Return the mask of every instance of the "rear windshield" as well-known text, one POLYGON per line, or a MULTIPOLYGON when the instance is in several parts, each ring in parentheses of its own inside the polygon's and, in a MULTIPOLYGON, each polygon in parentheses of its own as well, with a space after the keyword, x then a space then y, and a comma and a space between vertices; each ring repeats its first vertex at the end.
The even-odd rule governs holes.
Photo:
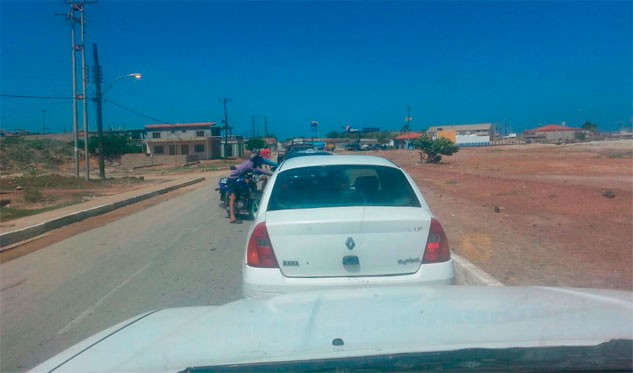
POLYGON ((292 209, 319 208, 349 206, 395 206, 420 207, 420 203, 410 184, 402 171, 396 168, 380 166, 337 165, 333 166, 320 166, 299 168, 283 171, 277 176, 272 192, 268 207, 268 211, 292 209))

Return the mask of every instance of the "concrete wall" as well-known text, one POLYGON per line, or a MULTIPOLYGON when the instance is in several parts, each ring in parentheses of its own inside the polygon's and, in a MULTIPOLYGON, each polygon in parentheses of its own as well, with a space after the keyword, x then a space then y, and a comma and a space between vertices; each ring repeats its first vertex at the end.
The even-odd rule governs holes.
POLYGON ((199 158, 195 155, 177 155, 171 156, 167 155, 163 156, 148 156, 144 154, 126 154, 121 157, 121 166, 124 168, 131 169, 156 165, 180 165, 191 162, 196 162, 199 158))
POLYGON ((200 159, 211 159, 214 145, 213 146, 210 139, 200 139, 202 140, 182 141, 177 142, 173 141, 149 141, 146 143, 149 149, 149 153, 154 156, 164 156, 187 155, 196 155, 200 159), (199 152, 196 151, 196 145, 202 145, 205 151, 199 152), (187 146, 187 153, 183 155, 183 146, 187 146), (157 151, 156 147, 162 147, 162 152, 157 151))
MULTIPOLYGON (((545 132, 546 140, 551 141, 571 141, 575 140, 575 131, 553 131, 551 132, 545 132)), ((541 134, 543 133, 537 132, 537 134, 541 134)))
POLYGON ((470 135, 456 135, 456 144, 463 147, 486 146, 490 145, 490 136, 470 135))

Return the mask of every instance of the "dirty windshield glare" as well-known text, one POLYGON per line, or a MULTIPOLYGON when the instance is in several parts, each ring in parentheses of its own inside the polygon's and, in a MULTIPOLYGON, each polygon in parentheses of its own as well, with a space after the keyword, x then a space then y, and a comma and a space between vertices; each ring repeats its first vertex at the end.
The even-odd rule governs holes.
POLYGON ((280 173, 273 188, 269 204, 269 211, 277 210, 350 206, 388 206, 419 207, 420 203, 404 174, 399 170, 391 167, 373 166, 342 166, 294 168, 280 173))

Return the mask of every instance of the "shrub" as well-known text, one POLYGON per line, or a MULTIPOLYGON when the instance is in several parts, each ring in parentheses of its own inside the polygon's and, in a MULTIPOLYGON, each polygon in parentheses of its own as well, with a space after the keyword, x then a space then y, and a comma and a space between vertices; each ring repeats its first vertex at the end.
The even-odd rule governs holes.
POLYGON ((415 147, 421 149, 420 156, 422 163, 439 163, 444 155, 450 156, 458 151, 459 147, 450 140, 445 138, 432 139, 426 136, 422 136, 414 142, 415 147))
POLYGON ((43 195, 42 190, 40 187, 33 185, 29 185, 24 188, 24 200, 27 202, 31 203, 40 201, 43 199, 43 195))

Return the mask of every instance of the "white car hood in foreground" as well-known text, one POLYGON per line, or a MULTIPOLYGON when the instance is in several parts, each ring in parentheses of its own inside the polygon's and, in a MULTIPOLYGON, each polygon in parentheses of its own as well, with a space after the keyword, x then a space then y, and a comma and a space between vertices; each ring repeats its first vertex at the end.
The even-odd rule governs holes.
POLYGON ((595 345, 613 339, 633 339, 633 292, 560 288, 437 286, 433 287, 388 287, 322 291, 282 295, 271 298, 245 299, 217 307, 194 307, 159 310, 131 319, 86 340, 40 365, 33 371, 74 372, 78 371, 125 372, 175 372, 192 366, 269 361, 283 361, 418 352, 441 351, 469 348, 491 348, 595 345), (343 346, 332 345, 335 339, 342 340, 343 346))

